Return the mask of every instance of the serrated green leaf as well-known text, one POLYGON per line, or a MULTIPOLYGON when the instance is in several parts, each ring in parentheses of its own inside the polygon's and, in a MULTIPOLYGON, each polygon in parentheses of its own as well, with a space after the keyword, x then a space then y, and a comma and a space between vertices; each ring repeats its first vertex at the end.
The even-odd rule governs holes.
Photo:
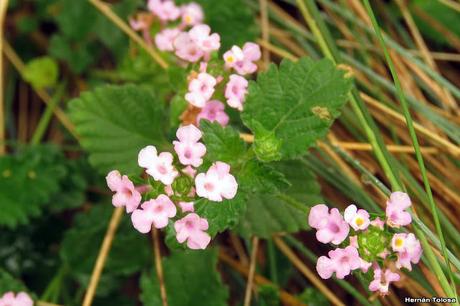
POLYGON ((258 192, 271 194, 279 192, 289 187, 290 184, 283 174, 272 167, 266 164, 261 163, 255 160, 251 160, 244 164, 244 165, 239 173, 240 188, 249 194, 258 192))
MULTIPOLYGON (((72 275, 82 284, 87 285, 108 225, 113 211, 113 206, 109 204, 102 204, 92 208, 89 212, 84 212, 77 215, 74 226, 65 233, 61 246, 60 253, 61 260, 70 267, 72 275)), ((145 265, 150 263, 151 256, 151 250, 148 237, 137 232, 132 226, 129 216, 124 216, 118 228, 105 266, 104 273, 101 280, 101 285, 107 289, 100 292, 102 293, 110 291, 109 289, 117 285, 117 277, 131 275, 143 269, 145 265)))
POLYGON ((203 132, 203 141, 206 146, 207 150, 206 158, 211 161, 222 161, 228 163, 233 166, 240 162, 246 153, 247 150, 244 142, 240 137, 238 132, 230 127, 223 127, 216 122, 212 123, 206 120, 202 120, 200 123, 200 128, 203 132))
MULTIPOLYGON (((258 192, 260 193, 249 193, 246 212, 242 218, 239 225, 238 230, 242 235, 249 237, 253 235, 263 238, 270 238, 273 234, 282 232, 287 233, 293 233, 307 228, 307 212, 291 206, 281 196, 258 192)), ((291 161, 278 163, 275 168, 285 175, 286 179, 290 182, 291 186, 282 192, 300 203, 304 203, 306 208, 321 202, 320 191, 320 187, 316 180, 315 176, 301 163, 297 161, 291 161)))
MULTIPOLYGON (((169 306, 224 306, 228 305, 228 299, 229 295, 227 287, 223 285, 220 275, 216 269, 218 249, 208 249, 201 251, 195 251, 175 252, 169 257, 163 259, 163 265, 165 284, 169 306)), ((160 294, 159 283, 155 272, 150 275, 143 273, 141 280, 141 286, 142 290, 141 299, 144 306, 156 306, 162 304, 160 294)))
MULTIPOLYGON (((255 41, 258 37, 258 29, 255 22, 256 16, 244 0, 222 0, 218 1, 214 0, 195 0, 202 6, 205 13, 205 22, 210 25, 212 31, 218 33, 221 37, 221 50, 224 52, 229 49, 234 45, 238 45, 242 46, 246 41, 255 41)), ((180 0, 175 2, 180 4, 191 2, 188 0, 180 0)))
POLYGON ((23 73, 24 79, 30 83, 34 88, 41 89, 54 86, 56 84, 58 77, 58 65, 56 61, 52 58, 48 56, 36 58, 27 63, 24 69, 23 73))
POLYGON ((137 157, 139 150, 148 145, 154 145, 160 149, 166 147, 165 132, 168 126, 162 102, 156 96, 152 91, 140 86, 129 85, 121 86, 103 86, 91 92, 85 92, 80 97, 70 102, 71 117, 81 138, 80 143, 89 153, 89 162, 102 173, 106 173, 111 170, 117 169, 124 173, 139 173, 141 169, 137 165, 137 157))
POLYGON ((56 147, 50 146, 36 146, 29 147, 17 155, 4 156, 0 158, 0 225, 5 225, 9 227, 15 227, 19 224, 23 224, 27 223, 30 217, 39 215, 43 207, 47 204, 50 199, 60 188, 60 182, 66 174, 66 169, 63 163, 63 157, 56 147))
POLYGON ((227 229, 235 227, 246 210, 245 194, 240 189, 234 199, 218 202, 214 202, 204 199, 200 199, 195 203, 196 213, 200 216, 207 219, 209 224, 209 228, 208 232, 213 238, 217 233, 225 231, 227 229))
POLYGON ((317 61, 307 58, 303 58, 295 63, 285 59, 278 67, 271 65, 267 72, 258 74, 257 82, 251 82, 245 104, 245 108, 242 114, 243 123, 254 132, 256 142, 269 133, 274 133, 275 137, 280 140, 281 144, 279 150, 283 159, 291 159, 306 154, 307 149, 315 144, 317 140, 325 135, 335 119, 339 116, 341 107, 345 104, 352 82, 344 77, 344 72, 335 68, 331 61, 325 59, 317 61), (266 131, 260 135, 260 130, 266 131))

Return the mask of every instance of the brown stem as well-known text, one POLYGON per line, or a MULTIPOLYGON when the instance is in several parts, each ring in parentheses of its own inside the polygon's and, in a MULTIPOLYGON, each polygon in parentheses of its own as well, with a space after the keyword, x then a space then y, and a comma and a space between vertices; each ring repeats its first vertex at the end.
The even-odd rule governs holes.
POLYGON ((244 302, 244 306, 249 306, 251 302, 251 297, 254 279, 255 270, 256 266, 257 253, 259 242, 259 238, 255 236, 254 236, 252 240, 252 246, 249 271, 248 275, 246 288, 244 302))
POLYGON ((91 306, 98 284, 113 241, 116 231, 120 223, 123 213, 124 207, 119 207, 114 210, 106 233, 93 270, 87 291, 86 292, 82 306, 91 306))
POLYGON ((330 300, 332 304, 340 306, 346 306, 317 276, 316 273, 312 272, 288 246, 278 237, 274 237, 273 240, 280 250, 297 268, 305 277, 309 279, 312 284, 316 287, 330 300))
POLYGON ((5 125, 4 104, 5 106, 4 99, 4 93, 3 62, 3 58, 2 54, 3 46, 3 39, 4 27, 6 16, 7 9, 8 5, 8 0, 4 0, 0 2, 0 156, 6 153, 5 145, 5 141, 6 137, 5 132, 5 125))
POLYGON ((154 251, 154 258, 157 276, 159 281, 161 297, 163 306, 168 306, 166 289, 165 285, 163 269, 162 265, 160 247, 158 230, 153 226, 152 227, 152 234, 154 251))

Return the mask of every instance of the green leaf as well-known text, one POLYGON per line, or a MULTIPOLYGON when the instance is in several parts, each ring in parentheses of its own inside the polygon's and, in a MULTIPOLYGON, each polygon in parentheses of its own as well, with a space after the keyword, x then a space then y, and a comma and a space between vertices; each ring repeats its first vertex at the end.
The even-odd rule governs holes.
POLYGON ((218 202, 214 202, 204 199, 200 199, 195 203, 196 213, 200 216, 207 219, 209 223, 209 228, 208 232, 213 238, 217 233, 222 232, 237 225, 246 208, 245 194, 240 189, 234 199, 218 202))
MULTIPOLYGON (((74 226, 65 233, 64 238, 61 245, 60 256, 63 262, 72 268, 71 273, 80 283, 87 285, 101 245, 111 217, 114 210, 112 205, 106 204, 102 204, 92 208, 89 212, 83 212, 77 215, 74 226)), ((102 293, 117 285, 116 277, 131 275, 143 269, 145 265, 150 263, 151 255, 151 250, 148 237, 137 232, 132 225, 129 216, 124 216, 117 230, 107 261, 101 281, 102 286, 107 290, 102 290, 102 293)))
MULTIPOLYGON (((257 82, 251 82, 249 88, 242 117, 244 124, 252 130, 255 136, 256 143, 271 133, 280 141, 279 151, 283 159, 291 159, 306 154, 308 148, 314 145, 318 139, 326 135, 335 118, 339 116, 341 107, 345 104, 352 82, 344 77, 344 71, 339 70, 327 59, 317 61, 307 58, 303 58, 295 63, 285 59, 278 68, 272 64, 267 72, 258 74, 257 82)), ((263 160, 264 156, 258 158, 263 160)))
MULTIPOLYGON (((203 7, 205 14, 205 22, 210 25, 212 31, 220 34, 221 38, 221 49, 224 53, 234 45, 242 46, 246 41, 255 41, 258 37, 258 29, 255 22, 256 18, 255 14, 244 0, 222 0, 218 1, 214 0, 195 0, 203 7)), ((180 0, 175 2, 180 4, 191 2, 188 0, 180 0)))
POLYGON ((58 65, 56 61, 52 58, 47 56, 36 58, 27 63, 23 72, 24 79, 30 83, 33 87, 38 89, 42 89, 46 87, 51 87, 55 85, 58 79, 58 65))
MULTIPOLYGON (((290 205, 283 196, 279 196, 279 194, 271 194, 264 192, 248 193, 247 207, 246 211, 239 224, 238 231, 243 235, 247 237, 254 235, 263 238, 269 238, 276 233, 293 233, 307 228, 307 209, 302 211, 297 208, 290 205)), ((320 187, 316 180, 315 176, 301 163, 297 161, 281 162, 276 165, 275 169, 285 175, 286 179, 290 182, 291 186, 285 190, 282 194, 294 199, 296 201, 305 204, 305 209, 321 202, 320 191, 320 187)))
POLYGON ((244 164, 242 169, 239 173, 239 185, 242 190, 249 194, 258 192, 261 193, 266 193, 273 194, 285 189, 289 187, 290 184, 283 174, 272 167, 266 164, 261 163, 255 160, 251 160, 244 164))
POLYGON ((56 147, 43 145, 30 147, 16 155, 4 156, 0 158, 0 225, 5 225, 9 227, 15 227, 19 224, 23 224, 27 223, 30 217, 39 215, 43 207, 48 203, 50 199, 60 188, 60 183, 66 174, 66 169, 63 163, 63 157, 60 151, 56 147))
MULTIPOLYGON (((165 284, 169 306, 224 306, 228 305, 228 299, 229 295, 227 287, 223 285, 219 272, 216 270, 218 253, 217 249, 209 249, 201 251, 195 251, 175 252, 169 257, 163 259, 163 264, 165 284)), ((162 304, 160 294, 159 283, 155 272, 150 275, 143 273, 141 280, 141 286, 142 290, 141 299, 144 306, 156 306, 162 304)))
POLYGON ((330 304, 327 298, 319 291, 316 288, 312 287, 307 287, 298 297, 298 299, 303 302, 310 306, 329 306, 330 304))
POLYGON ((106 173, 111 170, 117 169, 124 173, 139 173, 141 169, 137 165, 137 157, 139 150, 148 145, 155 145, 159 149, 166 147, 165 132, 167 125, 167 120, 162 103, 152 91, 140 86, 128 85, 121 86, 103 86, 91 92, 85 92, 77 99, 70 101, 71 118, 75 125, 77 132, 81 137, 80 142, 84 149, 88 150, 90 163, 102 173, 106 173))
POLYGON ((228 163, 233 166, 239 163, 246 153, 247 150, 244 142, 240 137, 238 132, 230 127, 223 127, 216 122, 212 123, 206 120, 200 121, 200 128, 203 132, 203 141, 206 146, 207 150, 206 158, 211 161, 222 161, 228 163))
POLYGON ((10 274, 5 270, 1 268, 0 269, 0 297, 5 293, 9 291, 18 292, 23 291, 27 291, 25 285, 19 280, 18 280, 10 274))

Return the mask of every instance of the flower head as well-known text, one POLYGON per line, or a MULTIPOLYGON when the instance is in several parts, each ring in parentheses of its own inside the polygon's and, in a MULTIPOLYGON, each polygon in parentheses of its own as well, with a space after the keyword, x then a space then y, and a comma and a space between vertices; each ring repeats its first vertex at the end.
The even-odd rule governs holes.
POLYGON ((351 271, 357 269, 361 267, 361 259, 357 250, 357 249, 351 246, 349 246, 343 249, 339 248, 332 250, 328 253, 329 257, 323 256, 318 259, 316 268, 321 278, 326 279, 330 278, 335 271, 337 278, 342 279, 351 273, 351 271))
POLYGON ((202 22, 204 18, 204 14, 202 9, 200 5, 194 2, 190 2, 192 3, 185 4, 180 7, 181 11, 181 13, 182 23, 187 26, 193 26, 202 23, 202 22))
POLYGON ((387 224, 392 227, 396 227, 405 226, 411 223, 412 219, 410 213, 405 210, 411 206, 411 201, 409 197, 406 193, 400 192, 395 192, 390 195, 390 199, 387 202, 386 212, 387 220, 387 224))
POLYGON ((173 21, 180 17, 181 12, 179 8, 177 7, 173 1, 169 0, 149 0, 148 3, 148 9, 161 20, 164 21, 173 21))
POLYGON ((181 208, 183 213, 184 212, 194 212, 194 202, 185 202, 181 201, 180 203, 179 201, 179 205, 181 208))
POLYGON ((260 46, 251 42, 246 42, 242 49, 237 46, 233 46, 230 50, 224 53, 223 57, 227 68, 232 68, 236 70, 238 74, 243 75, 254 73, 257 69, 257 66, 254 62, 259 60, 261 56, 260 46))
POLYGON ((238 187, 238 185, 233 175, 230 174, 230 166, 223 162, 216 162, 210 167, 206 173, 201 173, 196 176, 195 180, 196 192, 198 196, 206 198, 212 201, 222 202, 224 198, 231 199, 235 197, 238 187))
POLYGON ((197 167, 201 165, 203 161, 202 158, 206 152, 206 147, 202 143, 198 142, 202 135, 201 131, 193 125, 188 125, 186 126, 180 127, 177 131, 176 135, 179 141, 173 141, 174 149, 178 155, 180 162, 184 165, 192 165, 193 167, 197 167))
POLYGON ((369 290, 374 291, 379 291, 382 295, 386 295, 388 292, 390 283, 392 282, 399 281, 401 276, 397 273, 395 273, 388 269, 383 272, 382 271, 378 266, 374 270, 374 278, 372 282, 371 282, 369 286, 369 290))
POLYGON ((209 227, 207 220, 204 218, 200 218, 196 213, 191 213, 183 218, 175 222, 174 226, 176 233, 176 238, 179 243, 184 243, 182 242, 187 241, 187 246, 191 249, 205 249, 210 242, 211 239, 209 234, 205 232, 209 227))
POLYGON ((226 86, 225 93, 225 97, 227 98, 227 102, 229 106, 237 109, 241 111, 243 110, 243 104, 247 92, 248 82, 244 77, 234 74, 229 77, 230 79, 226 86))
POLYGON ((141 195, 136 189, 134 185, 130 179, 125 175, 121 176, 118 170, 113 170, 107 175, 106 179, 109 189, 115 193, 112 198, 112 202, 115 207, 120 207, 125 206, 128 213, 130 213, 136 209, 139 205, 141 201, 141 195))
POLYGON ((141 206, 142 209, 138 209, 133 212, 131 218, 133 225, 139 232, 143 233, 147 233, 151 230, 152 226, 159 229, 167 226, 169 218, 175 217, 177 211, 175 206, 171 200, 167 196, 163 194, 154 199, 144 202, 141 206))
POLYGON ((344 214, 344 218, 347 223, 355 230, 364 230, 369 226, 370 222, 369 218, 369 214, 366 210, 360 209, 358 210, 356 206, 354 205, 349 205, 345 210, 344 214))
POLYGON ((168 185, 172 184, 172 183, 178 174, 177 170, 172 166, 173 159, 173 155, 168 152, 163 152, 158 155, 155 146, 147 146, 140 151, 138 157, 138 163, 140 167, 146 168, 146 172, 150 175, 157 181, 161 181, 163 184, 168 185))
POLYGON ((198 125, 199 123, 202 119, 205 119, 211 122, 218 122, 220 125, 225 126, 228 124, 229 120, 229 116, 226 114, 225 109, 225 105, 221 102, 217 100, 212 100, 208 102, 207 102, 197 117, 197 121, 198 125))
POLYGON ((188 88, 189 92, 185 95, 185 99, 191 104, 195 106, 200 108, 204 107, 206 103, 212 96, 215 90, 214 88, 218 81, 211 75, 205 72, 200 72, 197 77, 192 80, 189 84, 188 88))
POLYGON ((33 306, 33 301, 28 294, 24 292, 19 292, 16 296, 14 292, 6 292, 0 299, 0 306, 33 306))
POLYGON ((211 33, 211 29, 208 25, 204 24, 200 24, 195 26, 189 31, 189 35, 192 40, 204 53, 209 53, 218 50, 220 47, 220 38, 219 34, 215 33, 211 33))
POLYGON ((175 28, 166 28, 160 32, 155 35, 155 43, 158 49, 162 51, 173 51, 174 49, 174 45, 173 45, 175 38, 179 35, 180 31, 179 29, 175 28))
POLYGON ((204 56, 204 53, 195 42, 191 38, 188 32, 182 32, 176 37, 173 43, 174 49, 176 50, 175 53, 178 57, 186 61, 191 62, 197 62, 200 58, 204 56))
POLYGON ((417 264, 420 259, 422 254, 422 250, 420 242, 416 238, 414 234, 410 233, 409 234, 403 233, 399 233, 394 235, 391 242, 393 251, 397 252, 397 256, 396 267, 399 268, 404 267, 408 269, 408 270, 412 270, 411 263, 417 264))
POLYGON ((310 226, 317 229, 316 236, 318 240, 323 243, 332 243, 337 245, 344 241, 348 235, 349 231, 349 225, 345 221, 338 210, 335 208, 331 209, 329 214, 329 210, 327 206, 323 204, 319 204, 311 208, 308 219, 308 222, 310 226))

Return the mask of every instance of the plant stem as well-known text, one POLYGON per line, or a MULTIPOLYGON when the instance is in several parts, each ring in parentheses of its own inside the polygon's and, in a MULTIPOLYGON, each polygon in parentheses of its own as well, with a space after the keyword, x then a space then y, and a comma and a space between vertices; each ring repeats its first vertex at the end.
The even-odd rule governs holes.
POLYGON ((154 259, 156 270, 157 275, 160 286, 160 291, 162 303, 163 306, 168 306, 166 289, 162 264, 160 246, 160 242, 158 230, 153 226, 152 227, 152 231, 154 259))
POLYGON ((5 94, 4 93, 4 88, 3 65, 3 55, 2 57, 3 49, 3 40, 4 26, 8 4, 8 0, 4 0, 0 2, 0 156, 5 154, 6 150, 4 144, 4 140, 6 139, 5 130, 5 118, 4 111, 5 107, 4 98, 5 94))
MULTIPOLYGON (((431 208, 436 229, 441 243, 441 247, 448 271, 448 273, 454 294, 454 297, 457 298, 456 289, 448 256, 443 233, 439 219, 438 209, 434 201, 430 184, 427 176, 426 169, 414 127, 408 104, 406 100, 395 68, 385 43, 377 21, 370 4, 368 0, 364 0, 364 4, 369 15, 373 26, 385 56, 389 68, 394 81, 397 92, 404 114, 411 139, 415 150, 416 156, 422 176, 423 181, 431 208)), ((441 274, 444 275, 443 271, 436 264, 433 268, 441 270, 441 274)), ((427 239, 422 234, 423 238, 422 243, 427 239)), ((428 245, 427 241, 424 242, 428 245)))
POLYGON ((259 242, 259 238, 255 236, 254 236, 252 240, 252 248, 250 258, 250 264, 245 293, 244 302, 244 306, 250 306, 253 287, 255 271, 256 270, 257 254, 259 242))
POLYGON ((62 97, 64 93, 65 85, 61 83, 57 88, 49 103, 47 103, 45 111, 42 116, 36 128, 31 140, 31 145, 35 145, 40 143, 52 118, 53 112, 55 108, 58 104, 62 97))
POLYGON ((82 306, 91 306, 99 281, 111 247, 116 231, 121 221, 123 214, 124 207, 116 207, 112 215, 111 219, 100 250, 91 276, 88 288, 84 297, 82 306))

